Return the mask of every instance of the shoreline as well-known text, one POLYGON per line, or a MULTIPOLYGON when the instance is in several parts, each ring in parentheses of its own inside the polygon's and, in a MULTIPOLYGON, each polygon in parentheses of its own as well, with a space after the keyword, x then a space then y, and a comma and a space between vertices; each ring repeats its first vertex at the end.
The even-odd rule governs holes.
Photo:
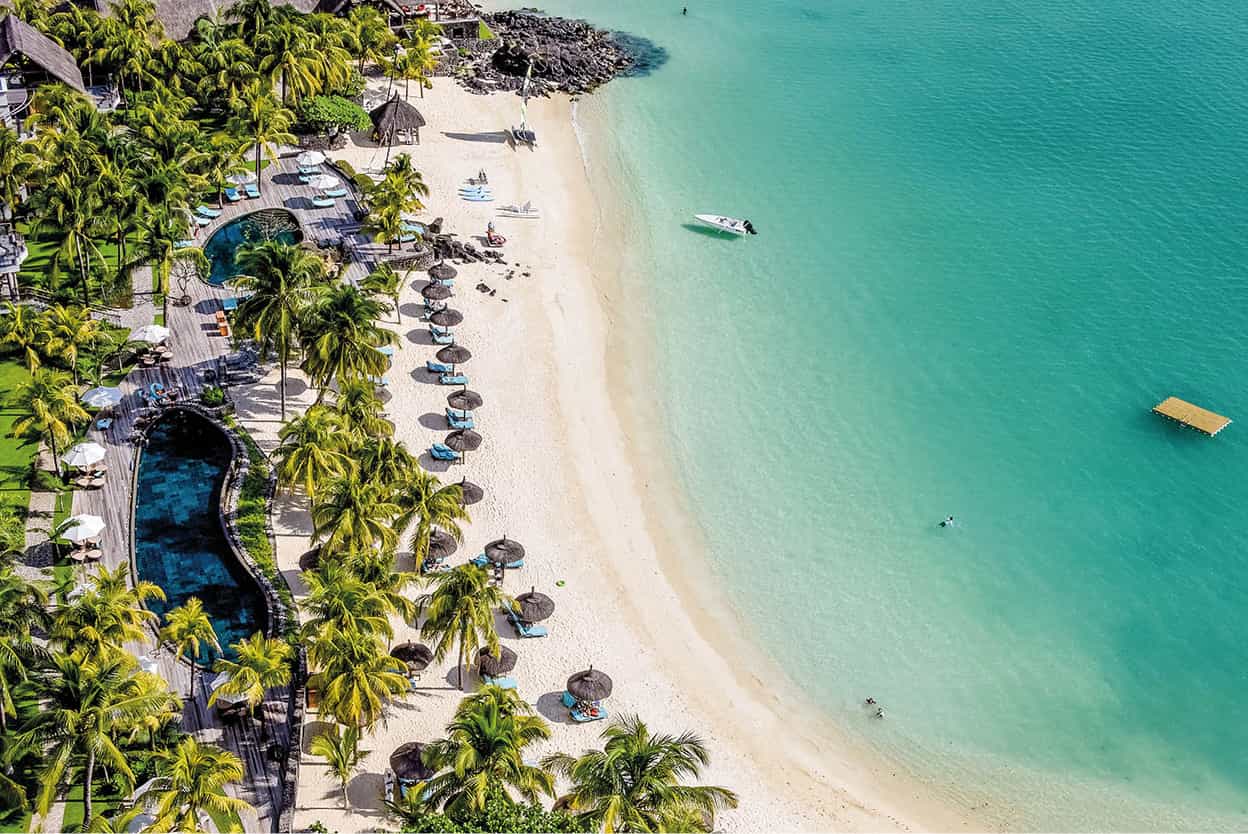
MULTIPOLYGON (((541 142, 535 151, 512 150, 487 138, 516 116, 515 96, 478 96, 442 78, 424 99, 411 99, 430 121, 421 145, 394 150, 411 153, 431 190, 426 217, 444 216, 446 228, 466 239, 482 233, 495 205, 456 200, 456 184, 485 167, 499 203, 533 201, 543 211, 541 220, 499 220, 508 265, 460 265, 452 305, 466 313, 458 334, 475 354, 464 369, 487 402, 477 413, 485 443, 463 466, 425 466, 450 481, 466 476, 486 488, 454 562, 473 556, 484 542, 504 533, 523 542, 534 558, 506 584, 513 595, 534 586, 556 598, 550 639, 519 641, 500 628, 501 641, 521 654, 515 676, 523 694, 552 725, 553 737, 535 755, 558 750, 574 754, 598 744, 601 725, 572 725, 556 703, 566 675, 592 664, 610 673, 617 683, 607 707, 613 715, 636 713, 657 732, 692 731, 705 738, 713 760, 700 781, 737 790, 741 808, 717 816, 717 830, 898 830, 964 827, 965 817, 928 798, 902 776, 889 776, 835 734, 796 732, 784 707, 789 683, 756 646, 714 640, 717 630, 733 624, 716 590, 698 582, 687 555, 700 540, 673 473, 634 462, 661 458, 661 440, 627 376, 643 348, 619 315, 627 305, 619 255, 626 238, 601 221, 620 209, 594 187, 587 169, 610 174, 609 166, 585 161, 567 97, 530 101, 529 114, 541 142), (473 290, 478 281, 491 286, 496 296, 473 290)), ((364 745, 368 752, 350 788, 352 811, 338 807, 339 788, 307 750, 310 738, 324 728, 311 712, 305 725, 295 825, 303 829, 319 820, 334 830, 351 831, 385 824, 380 787, 389 752, 404 742, 438 737, 459 699, 451 657, 425 671, 418 693, 395 704, 364 745)), ((422 366, 432 351, 418 312, 420 276, 413 272, 404 281, 400 348, 389 373, 396 435, 417 455, 447 432, 437 419, 447 389, 429 384, 422 366)), ((299 498, 282 497, 273 508, 279 565, 299 597, 298 557, 307 549, 308 515, 299 498)), ((241 394, 240 415, 267 452, 276 443, 275 374, 241 394)), ((377 148, 353 145, 333 155, 362 170, 381 159, 377 148)), ((304 408, 313 396, 292 373, 289 407, 304 408)), ((800 715, 805 726, 823 731, 825 722, 803 706, 800 715)), ((413 629, 396 621, 395 643, 416 637, 413 629)))

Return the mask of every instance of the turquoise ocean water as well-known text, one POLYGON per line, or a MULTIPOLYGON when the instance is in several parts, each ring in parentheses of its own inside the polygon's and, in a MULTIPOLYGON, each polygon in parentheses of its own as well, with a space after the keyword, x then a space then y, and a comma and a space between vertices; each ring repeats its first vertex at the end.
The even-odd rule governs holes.
POLYGON ((1243 621, 1248 587, 1248 5, 1217 0, 864 0, 691 2, 684 18, 680 0, 548 0, 543 7, 646 38, 667 53, 650 74, 613 83, 581 106, 594 177, 622 194, 632 235, 624 273, 630 294, 626 316, 654 342, 654 389, 678 478, 708 545, 714 574, 755 629, 753 636, 841 725, 960 803, 987 804, 986 819, 1019 828, 1248 828, 1248 648, 1243 621), (1165 423, 1147 410, 1166 395, 1181 396, 1240 420, 1213 441, 1165 423), (748 216, 762 232, 750 240, 717 240, 683 227, 695 210, 748 216), (870 694, 886 705, 887 721, 871 721, 859 703, 870 694), (935 523, 951 513, 959 526, 943 531, 935 523))

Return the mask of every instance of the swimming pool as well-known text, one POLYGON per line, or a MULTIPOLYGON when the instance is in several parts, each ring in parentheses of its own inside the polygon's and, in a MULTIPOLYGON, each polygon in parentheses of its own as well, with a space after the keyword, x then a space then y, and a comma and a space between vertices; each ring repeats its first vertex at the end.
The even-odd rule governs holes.
POLYGON ((277 240, 293 244, 301 242, 303 235, 298 222, 293 214, 282 209, 266 209, 242 216, 231 221, 212 234, 204 248, 204 252, 210 263, 209 283, 220 286, 239 273, 235 260, 235 252, 242 244, 268 240, 277 240))
POLYGON ((160 616, 194 596, 200 598, 214 625, 219 642, 229 655, 228 645, 267 628, 268 616, 266 602, 255 580, 234 554, 226 540, 218 509, 224 478, 232 457, 231 444, 222 431, 198 414, 177 408, 162 418, 152 430, 140 458, 135 507, 135 568, 139 579, 155 583, 166 592, 167 601, 151 600, 147 605, 160 616))

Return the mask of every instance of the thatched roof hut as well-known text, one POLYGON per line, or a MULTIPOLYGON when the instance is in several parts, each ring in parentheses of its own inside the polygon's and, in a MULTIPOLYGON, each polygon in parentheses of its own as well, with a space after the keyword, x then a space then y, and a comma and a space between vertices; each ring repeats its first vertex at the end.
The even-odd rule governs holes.
POLYGON ((11 14, 5 14, 0 20, 0 66, 7 64, 15 55, 19 55, 40 68, 56 79, 80 92, 86 91, 81 72, 72 55, 66 50, 34 28, 11 14))
POLYGON ((374 126, 374 139, 381 144, 393 144, 400 135, 404 133, 409 135, 408 143, 414 141, 419 144, 419 128, 424 127, 427 123, 416 107, 401 99, 396 94, 380 106, 370 112, 370 117, 374 126))

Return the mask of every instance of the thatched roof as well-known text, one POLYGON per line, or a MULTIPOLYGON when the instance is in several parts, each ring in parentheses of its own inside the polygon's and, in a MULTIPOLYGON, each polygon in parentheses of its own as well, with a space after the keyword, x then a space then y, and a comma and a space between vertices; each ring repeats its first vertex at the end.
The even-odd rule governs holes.
POLYGON ((21 55, 28 61, 40 67, 58 80, 81 92, 85 92, 85 85, 80 71, 73 56, 66 50, 34 28, 11 14, 6 14, 0 21, 0 65, 4 65, 15 55, 21 55))
POLYGON ((406 101, 399 99, 396 95, 380 106, 371 111, 370 116, 379 138, 380 142, 386 142, 391 140, 397 132, 402 131, 417 129, 426 125, 425 119, 415 107, 406 101))
MULTIPOLYGON (((225 21, 228 9, 234 4, 235 0, 156 0, 156 16, 161 22, 168 37, 178 40, 186 38, 192 30, 197 19, 204 17, 225 21)), ((303 13, 310 13, 321 10, 322 0, 272 0, 272 6, 290 6, 303 13)), ((91 4, 98 13, 106 15, 110 13, 109 4, 106 0, 91 0, 91 4)))

